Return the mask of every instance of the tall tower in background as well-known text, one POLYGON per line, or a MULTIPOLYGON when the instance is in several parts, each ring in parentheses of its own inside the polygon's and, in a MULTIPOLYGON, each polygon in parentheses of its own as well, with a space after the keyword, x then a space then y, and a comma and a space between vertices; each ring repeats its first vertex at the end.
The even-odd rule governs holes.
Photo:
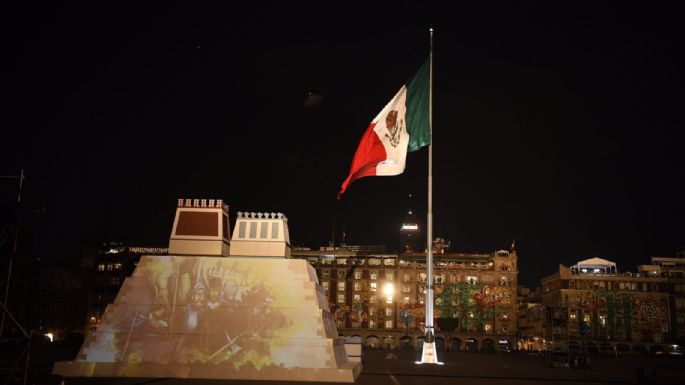
POLYGON ((421 246, 421 233, 419 228, 419 224, 413 209, 412 194, 410 193, 408 197, 408 209, 402 220, 402 225, 400 229, 400 253, 411 252, 420 252, 426 248, 421 246))

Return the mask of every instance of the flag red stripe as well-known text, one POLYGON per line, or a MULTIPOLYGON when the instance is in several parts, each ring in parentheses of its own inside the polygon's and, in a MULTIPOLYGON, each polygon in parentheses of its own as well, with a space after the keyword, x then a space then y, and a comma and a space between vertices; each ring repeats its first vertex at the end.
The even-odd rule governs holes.
POLYGON ((371 123, 364 134, 356 151, 354 156, 348 177, 343 183, 337 197, 338 201, 348 187, 350 183, 363 177, 376 175, 376 165, 382 161, 386 160, 387 156, 385 149, 382 143, 374 130, 376 123, 371 123))

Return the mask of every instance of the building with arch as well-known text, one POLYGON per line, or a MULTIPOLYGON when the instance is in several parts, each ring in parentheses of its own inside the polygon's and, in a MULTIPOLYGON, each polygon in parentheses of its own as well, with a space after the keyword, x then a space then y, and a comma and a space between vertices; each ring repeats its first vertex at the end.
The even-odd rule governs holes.
MULTIPOLYGON (((426 254, 414 252, 406 253, 390 253, 379 247, 375 249, 342 246, 337 248, 323 247, 317 250, 299 248, 291 250, 291 258, 306 259, 316 270, 321 285, 326 291, 326 296, 334 313, 339 332, 346 336, 360 336, 368 348, 397 348, 420 347, 423 341, 423 331, 426 279, 426 254)), ((434 284, 437 295, 461 285, 469 289, 469 295, 482 304, 481 308, 474 307, 473 313, 481 312, 483 316, 476 314, 459 314, 458 308, 453 315, 461 320, 453 331, 441 330, 438 320, 436 331, 436 345, 440 348, 459 350, 469 349, 480 351, 485 340, 493 341, 493 349, 516 347, 517 333, 517 292, 518 268, 516 251, 501 250, 488 253, 453 253, 437 250, 434 256, 434 284)), ((440 244, 449 244, 441 240, 440 244)))

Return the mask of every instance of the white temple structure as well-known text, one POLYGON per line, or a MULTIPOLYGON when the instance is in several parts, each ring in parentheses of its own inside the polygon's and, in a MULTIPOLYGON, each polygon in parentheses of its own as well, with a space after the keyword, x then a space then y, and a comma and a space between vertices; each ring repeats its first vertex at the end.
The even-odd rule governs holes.
POLYGON ((240 213, 229 245, 228 208, 221 200, 183 199, 179 201, 170 239, 169 256, 143 256, 133 274, 125 280, 114 302, 108 306, 96 332, 88 336, 75 360, 55 363, 54 373, 69 377, 132 377, 213 379, 285 380, 327 382, 354 382, 362 370, 361 363, 349 361, 344 348, 344 340, 339 336, 323 290, 311 265, 305 260, 289 259, 290 249, 286 216, 275 213, 240 213))

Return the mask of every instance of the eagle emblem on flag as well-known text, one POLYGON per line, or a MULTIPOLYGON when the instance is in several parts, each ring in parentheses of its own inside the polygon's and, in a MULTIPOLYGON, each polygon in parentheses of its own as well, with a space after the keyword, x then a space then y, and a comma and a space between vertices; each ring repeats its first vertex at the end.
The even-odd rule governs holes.
POLYGON ((392 147, 397 147, 400 142, 400 136, 404 123, 404 119, 399 119, 398 123, 398 110, 391 110, 386 117, 385 121, 386 123, 386 128, 388 132, 384 135, 389 141, 392 147))

